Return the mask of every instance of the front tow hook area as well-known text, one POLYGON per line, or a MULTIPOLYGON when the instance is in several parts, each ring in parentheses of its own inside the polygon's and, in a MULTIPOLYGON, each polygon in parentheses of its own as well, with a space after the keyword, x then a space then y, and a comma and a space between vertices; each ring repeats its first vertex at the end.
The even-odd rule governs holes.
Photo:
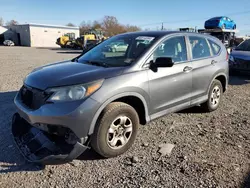
POLYGON ((40 163, 44 165, 50 165, 67 163, 80 156, 88 147, 78 142, 74 144, 68 144, 64 138, 54 135, 49 134, 39 129, 32 126, 17 113, 14 113, 12 120, 12 133, 16 144, 21 153, 27 161, 36 163, 40 163))

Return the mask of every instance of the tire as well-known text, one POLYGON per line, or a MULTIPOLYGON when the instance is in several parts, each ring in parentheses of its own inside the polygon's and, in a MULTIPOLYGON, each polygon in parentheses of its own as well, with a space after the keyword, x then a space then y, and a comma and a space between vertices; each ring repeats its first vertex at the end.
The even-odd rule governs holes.
POLYGON ((217 110, 221 101, 223 92, 223 88, 221 82, 218 80, 214 80, 210 88, 208 97, 209 97, 207 101, 201 105, 203 109, 207 112, 211 112, 217 110), (219 97, 215 101, 215 96, 219 97), (217 90, 217 92, 214 91, 217 90), (219 88, 219 92, 218 90, 219 88))
POLYGON ((127 104, 120 102, 113 102, 106 107, 101 114, 98 120, 93 134, 91 137, 91 144, 92 148, 104 158, 108 158, 115 157, 124 153, 131 147, 135 140, 138 131, 139 123, 139 118, 137 113, 134 108, 127 104), (123 139, 124 145, 121 144, 123 139))

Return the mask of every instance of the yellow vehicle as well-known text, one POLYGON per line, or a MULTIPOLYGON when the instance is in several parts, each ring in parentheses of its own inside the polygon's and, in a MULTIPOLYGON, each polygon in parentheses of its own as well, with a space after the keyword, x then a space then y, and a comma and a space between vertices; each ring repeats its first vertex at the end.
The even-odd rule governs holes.
POLYGON ((58 44, 61 48, 72 47, 75 45, 75 40, 74 42, 75 38, 75 33, 67 33, 57 39, 56 44, 58 44))
POLYGON ((94 29, 86 31, 85 31, 83 35, 82 35, 78 38, 75 40, 76 45, 81 48, 82 48, 82 49, 86 47, 89 42, 87 41, 91 41, 91 43, 97 42, 95 43, 97 43, 103 40, 107 39, 108 38, 104 36, 104 32, 100 29, 94 29))

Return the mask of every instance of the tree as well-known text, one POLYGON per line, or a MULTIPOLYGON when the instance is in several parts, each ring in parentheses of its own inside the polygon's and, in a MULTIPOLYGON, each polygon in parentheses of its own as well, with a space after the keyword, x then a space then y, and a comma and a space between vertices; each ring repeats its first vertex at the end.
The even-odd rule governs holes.
POLYGON ((119 23, 116 17, 112 16, 105 16, 103 19, 102 23, 103 27, 103 28, 107 34, 108 36, 112 36, 117 34, 125 32, 124 27, 121 25, 119 23))
POLYGON ((0 26, 3 26, 4 25, 4 21, 2 17, 0 17, 0 26))
POLYGON ((92 24, 92 28, 95 29, 101 29, 102 27, 102 23, 98 22, 100 21, 95 20, 92 24))
POLYGON ((66 24, 66 26, 75 27, 75 25, 74 24, 70 22, 71 23, 66 24))
POLYGON ((5 23, 7 24, 5 25, 9 26, 18 25, 18 22, 15 20, 11 20, 5 23))
POLYGON ((85 33, 84 32, 91 29, 92 27, 92 26, 91 22, 86 23, 85 21, 82 21, 80 25, 80 33, 81 35, 85 33))
POLYGON ((119 23, 117 18, 113 16, 104 16, 104 18, 100 21, 94 20, 96 21, 90 22, 92 21, 84 22, 86 21, 81 22, 80 27, 80 33, 83 34, 84 34, 85 31, 92 29, 102 29, 107 36, 111 36, 126 32, 130 32, 139 31, 142 29, 138 27, 133 25, 123 25, 119 23))
POLYGON ((126 32, 130 32, 141 31, 141 28, 137 27, 139 26, 130 25, 126 25, 125 27, 124 25, 126 32))

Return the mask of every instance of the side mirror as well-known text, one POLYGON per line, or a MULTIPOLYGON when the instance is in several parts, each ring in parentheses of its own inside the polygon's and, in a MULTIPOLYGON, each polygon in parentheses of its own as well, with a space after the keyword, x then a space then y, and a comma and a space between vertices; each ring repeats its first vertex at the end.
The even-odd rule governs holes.
POLYGON ((159 57, 159 59, 158 57, 154 63, 155 66, 158 67, 172 67, 174 64, 173 60, 171 59, 173 58, 167 57, 159 57))

